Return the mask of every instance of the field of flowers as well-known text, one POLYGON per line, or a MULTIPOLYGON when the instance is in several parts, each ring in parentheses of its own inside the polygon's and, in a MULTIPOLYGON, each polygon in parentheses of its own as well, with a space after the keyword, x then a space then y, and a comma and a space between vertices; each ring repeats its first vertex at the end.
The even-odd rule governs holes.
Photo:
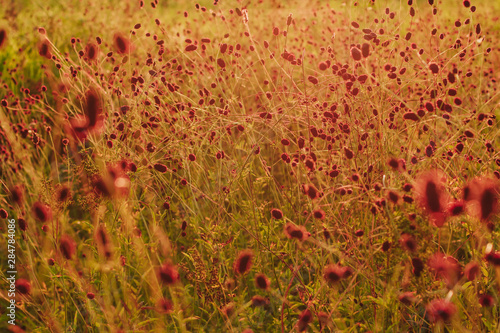
POLYGON ((0 332, 500 332, 500 229, 499 225, 500 118, 500 2, 472 0, 246 1, 70 0, 1 0, 0 9, 0 332))

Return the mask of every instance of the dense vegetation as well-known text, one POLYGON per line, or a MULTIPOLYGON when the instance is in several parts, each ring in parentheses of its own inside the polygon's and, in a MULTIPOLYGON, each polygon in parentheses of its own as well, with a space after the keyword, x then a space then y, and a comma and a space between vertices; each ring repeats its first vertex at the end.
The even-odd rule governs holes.
POLYGON ((499 125, 499 7, 493 2, 472 0, 412 1, 223 1, 192 3, 188 1, 48 1, 4 1, 0 10, 0 224, 2 231, 1 259, 7 257, 7 220, 16 219, 17 327, 9 325, 4 314, 8 303, 7 259, 0 261, 2 280, 0 328, 18 332, 374 332, 490 332, 499 330, 500 245, 498 221, 500 164, 499 125))

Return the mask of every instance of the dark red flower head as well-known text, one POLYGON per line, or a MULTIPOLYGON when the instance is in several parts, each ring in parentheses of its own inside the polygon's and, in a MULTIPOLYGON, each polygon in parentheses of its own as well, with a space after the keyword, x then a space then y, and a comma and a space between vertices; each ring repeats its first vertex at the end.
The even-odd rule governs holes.
POLYGON ((25 279, 21 278, 19 279, 17 279, 15 284, 16 286, 17 291, 22 294, 29 294, 31 291, 31 285, 29 281, 25 279))
POLYGON ((178 280, 179 278, 179 274, 176 267, 169 263, 170 262, 165 262, 158 270, 157 272, 159 280, 165 285, 171 285, 175 284, 178 280))
POLYGON ((155 165, 153 166, 156 171, 163 173, 167 172, 167 168, 166 165, 159 163, 155 163, 157 164, 153 164, 155 165))
POLYGON ((100 225, 101 226, 98 226, 95 233, 95 237, 98 248, 101 254, 107 259, 109 259, 112 255, 112 245, 110 239, 106 230, 104 226, 100 225))
POLYGON ((456 306, 449 301, 442 299, 436 299, 429 303, 427 307, 426 306, 427 313, 429 317, 432 322, 446 322, 450 321, 453 316, 456 312, 456 306))
POLYGON ((403 292, 398 296, 398 300, 402 303, 409 306, 410 305, 416 302, 415 293, 416 292, 403 292))
POLYGON ((24 196, 24 189, 22 185, 17 185, 11 188, 10 187, 10 191, 11 199, 15 204, 20 205, 22 204, 24 196))
POLYGON ((19 228, 23 231, 26 231, 28 226, 27 221, 23 218, 19 218, 18 221, 19 228))
POLYGON ((130 40, 125 37, 120 33, 116 33, 113 38, 114 42, 115 48, 119 54, 125 54, 129 53, 131 49, 130 40))
POLYGON ((40 55, 45 58, 50 59, 52 58, 52 51, 51 53, 52 48, 50 43, 47 39, 43 39, 38 46, 38 50, 40 55))
POLYGON ((486 178, 478 177, 469 182, 463 189, 463 198, 466 203, 466 206, 471 215, 475 216, 484 222, 488 222, 499 210, 499 188, 498 181, 492 178, 486 178))
POLYGON ((73 118, 69 119, 69 126, 67 130, 73 137, 79 140, 85 140, 89 134, 98 134, 102 133, 104 122, 103 107, 99 93, 93 89, 89 89, 85 95, 85 99, 84 114, 73 118))
POLYGON ((102 125, 103 118, 102 113, 103 109, 99 94, 95 90, 91 89, 86 92, 85 100, 86 100, 85 110, 85 114, 87 121, 87 129, 100 128, 102 125))
POLYGON ((437 170, 433 170, 420 175, 417 179, 414 186, 418 201, 421 206, 429 216, 432 223, 438 227, 442 227, 446 221, 447 216, 447 212, 446 208, 448 207, 449 197, 444 188, 444 177, 443 173, 437 170))
POLYGON ((169 300, 164 298, 161 298, 157 303, 157 305, 156 310, 160 313, 167 314, 165 313, 170 313, 173 309, 173 305, 172 301, 169 300))
POLYGON ((5 29, 0 29, 0 48, 1 48, 5 45, 7 38, 7 34, 5 29))
POLYGON ((87 126, 88 128, 88 121, 85 116, 81 115, 78 115, 77 117, 69 119, 69 126, 67 126, 66 131, 69 134, 75 139, 82 141, 86 139, 88 135, 87 126))
POLYGON ((71 260, 75 254, 76 252, 76 243, 70 236, 66 235, 65 235, 60 238, 59 244, 59 248, 62 254, 67 260, 71 260))
POLYGON ((326 215, 324 211, 321 209, 316 209, 318 210, 313 211, 313 217, 317 219, 324 219, 326 215))
POLYGON ((474 261, 470 262, 465 266, 464 273, 468 281, 472 281, 476 279, 476 278, 480 273, 480 267, 478 263, 474 261))
POLYGON ((439 66, 435 63, 430 63, 429 66, 429 68, 433 74, 438 74, 439 70, 439 66))
POLYGON ((256 307, 265 306, 269 304, 269 299, 265 297, 258 295, 256 295, 251 298, 252 306, 256 307))
POLYGON ((273 218, 278 220, 283 218, 283 214, 282 211, 276 208, 273 208, 271 211, 271 215, 273 218))
POLYGON ((87 60, 91 62, 95 61, 98 57, 99 53, 99 49, 97 44, 93 43, 89 43, 88 45, 87 43, 85 50, 85 54, 87 58, 87 60))
POLYGON ((484 307, 490 307, 494 305, 495 303, 495 299, 489 294, 484 294, 480 296, 479 297, 479 304, 484 307))
POLYGON ((440 278, 445 280, 448 288, 452 288, 457 283, 461 276, 462 272, 461 267, 458 262, 454 257, 443 254, 438 252, 429 258, 428 263, 430 270, 434 273, 436 278, 440 278))
POLYGON ((348 267, 344 267, 337 264, 330 264, 324 268, 324 270, 323 274, 324 278, 329 284, 333 284, 337 283, 341 280, 346 278, 352 275, 352 270, 348 267))
POLYGON ((448 208, 448 214, 451 216, 458 216, 464 213, 465 209, 465 205, 463 200, 456 200, 456 201, 450 204, 448 208))
POLYGON ((249 249, 245 249, 239 253, 237 258, 235 262, 234 263, 234 271, 236 275, 243 275, 247 274, 250 270, 252 266, 252 262, 254 255, 253 256, 253 251, 249 249))
MULTIPOLYGON (((363 55, 361 50, 360 50, 356 47, 352 47, 351 50, 351 54, 352 58, 356 61, 360 61, 362 59, 362 55, 363 55)), ((367 56, 368 56, 369 48, 366 55, 367 56)))
MULTIPOLYGON (((500 266, 500 252, 496 251, 491 248, 487 248, 486 253, 484 259, 489 263, 495 266, 500 266)), ((489 243, 488 247, 491 246, 489 243)))
POLYGON ((415 252, 417 249, 417 243, 415 239, 412 235, 405 233, 404 232, 401 236, 399 241, 402 248, 410 252, 415 252))
POLYGON ((300 314, 299 319, 297 324, 297 328, 299 332, 302 332, 306 330, 310 322, 312 321, 313 317, 311 311, 307 309, 306 309, 300 314))
POLYGON ((50 221, 52 218, 52 212, 51 207, 47 205, 40 202, 35 202, 32 208, 32 211, 33 215, 37 221, 45 223, 46 222, 50 221))
POLYGON ((230 317, 233 315, 235 308, 235 304, 232 302, 230 302, 228 303, 222 307, 221 306, 221 311, 226 317, 230 317))
POLYGON ((296 239, 299 241, 303 241, 307 239, 310 235, 310 234, 306 229, 304 226, 297 226, 290 222, 285 225, 284 230, 285 235, 290 239, 296 239))
POLYGON ((264 274, 260 273, 262 274, 257 274, 255 277, 255 283, 258 288, 264 290, 268 290, 270 286, 270 281, 268 277, 264 274))
POLYGON ((419 277, 424 268, 424 264, 420 258, 416 257, 414 258, 412 258, 411 263, 412 261, 413 271, 412 269, 413 274, 417 277, 419 277))
POLYGON ((71 198, 71 190, 66 186, 61 186, 57 189, 56 194, 56 199, 57 201, 62 203, 65 202, 71 198))
POLYGON ((303 184, 302 187, 304 193, 312 200, 317 199, 319 196, 319 192, 317 188, 312 184, 303 184))

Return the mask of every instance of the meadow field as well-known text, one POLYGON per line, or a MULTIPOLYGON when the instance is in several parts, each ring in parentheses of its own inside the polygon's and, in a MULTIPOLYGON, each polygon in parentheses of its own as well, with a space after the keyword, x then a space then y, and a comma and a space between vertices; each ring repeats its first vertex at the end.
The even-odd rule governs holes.
POLYGON ((139 0, 0 0, 0 332, 500 332, 500 186, 500 83, 500 2, 473 0, 377 0, 343 1, 215 0, 207 1, 139 0))

